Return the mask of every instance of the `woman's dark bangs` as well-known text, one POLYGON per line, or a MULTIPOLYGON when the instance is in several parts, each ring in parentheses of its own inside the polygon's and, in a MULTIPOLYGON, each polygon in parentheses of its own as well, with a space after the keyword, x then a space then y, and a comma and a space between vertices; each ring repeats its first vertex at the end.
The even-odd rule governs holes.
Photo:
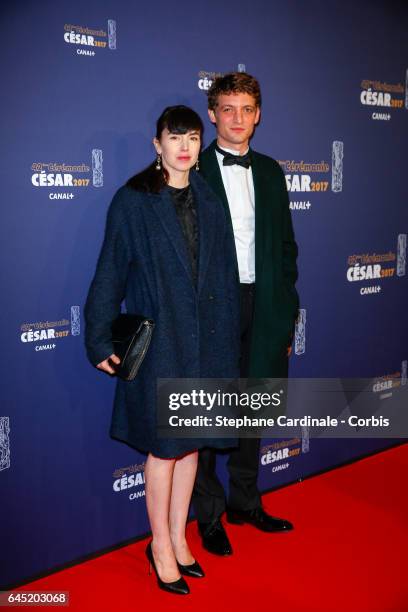
POLYGON ((191 131, 197 131, 202 134, 203 128, 201 120, 195 112, 187 108, 185 109, 176 109, 172 111, 166 121, 166 126, 169 132, 175 134, 185 134, 191 131))

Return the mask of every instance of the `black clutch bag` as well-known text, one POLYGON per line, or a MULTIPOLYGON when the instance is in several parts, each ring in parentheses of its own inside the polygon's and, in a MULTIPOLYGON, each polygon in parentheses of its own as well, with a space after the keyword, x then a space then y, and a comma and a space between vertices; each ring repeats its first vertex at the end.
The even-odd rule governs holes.
POLYGON ((119 365, 112 364, 118 376, 126 381, 130 381, 134 379, 147 352, 155 325, 153 320, 140 315, 129 314, 121 313, 113 322, 111 327, 112 333, 112 341, 114 349, 114 353, 120 358, 121 362, 119 365))

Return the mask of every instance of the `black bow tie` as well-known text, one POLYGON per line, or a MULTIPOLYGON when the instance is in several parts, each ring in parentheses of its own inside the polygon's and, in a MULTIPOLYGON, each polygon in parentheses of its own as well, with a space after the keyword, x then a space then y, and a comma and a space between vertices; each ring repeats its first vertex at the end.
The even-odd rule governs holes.
POLYGON ((225 151, 216 145, 216 151, 223 155, 223 165, 226 166, 238 165, 243 167, 247 169, 251 166, 251 160, 250 156, 249 151, 243 156, 235 155, 225 151))

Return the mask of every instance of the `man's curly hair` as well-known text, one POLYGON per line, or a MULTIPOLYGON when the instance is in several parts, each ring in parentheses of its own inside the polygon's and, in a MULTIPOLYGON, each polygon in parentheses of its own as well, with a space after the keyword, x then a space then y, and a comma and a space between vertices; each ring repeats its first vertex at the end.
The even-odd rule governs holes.
POLYGON ((231 72, 215 79, 208 91, 208 107, 211 111, 216 109, 218 97, 220 95, 227 95, 235 93, 246 93, 254 97, 256 106, 261 107, 261 92, 259 83, 256 78, 244 72, 231 72))

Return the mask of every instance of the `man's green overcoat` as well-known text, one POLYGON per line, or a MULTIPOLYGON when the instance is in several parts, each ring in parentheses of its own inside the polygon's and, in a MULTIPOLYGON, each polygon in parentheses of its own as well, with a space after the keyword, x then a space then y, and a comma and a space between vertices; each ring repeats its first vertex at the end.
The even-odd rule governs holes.
MULTIPOLYGON (((297 279, 297 267, 296 262, 298 249, 295 241, 284 174, 279 164, 274 159, 249 149, 250 153, 255 195, 255 267, 256 283, 254 317, 249 376, 254 378, 267 377, 286 377, 288 364, 287 349, 291 343, 300 300, 294 285, 297 279)), ((212 188, 222 201, 232 226, 228 203, 215 151, 216 140, 200 156, 200 171, 212 188)))

